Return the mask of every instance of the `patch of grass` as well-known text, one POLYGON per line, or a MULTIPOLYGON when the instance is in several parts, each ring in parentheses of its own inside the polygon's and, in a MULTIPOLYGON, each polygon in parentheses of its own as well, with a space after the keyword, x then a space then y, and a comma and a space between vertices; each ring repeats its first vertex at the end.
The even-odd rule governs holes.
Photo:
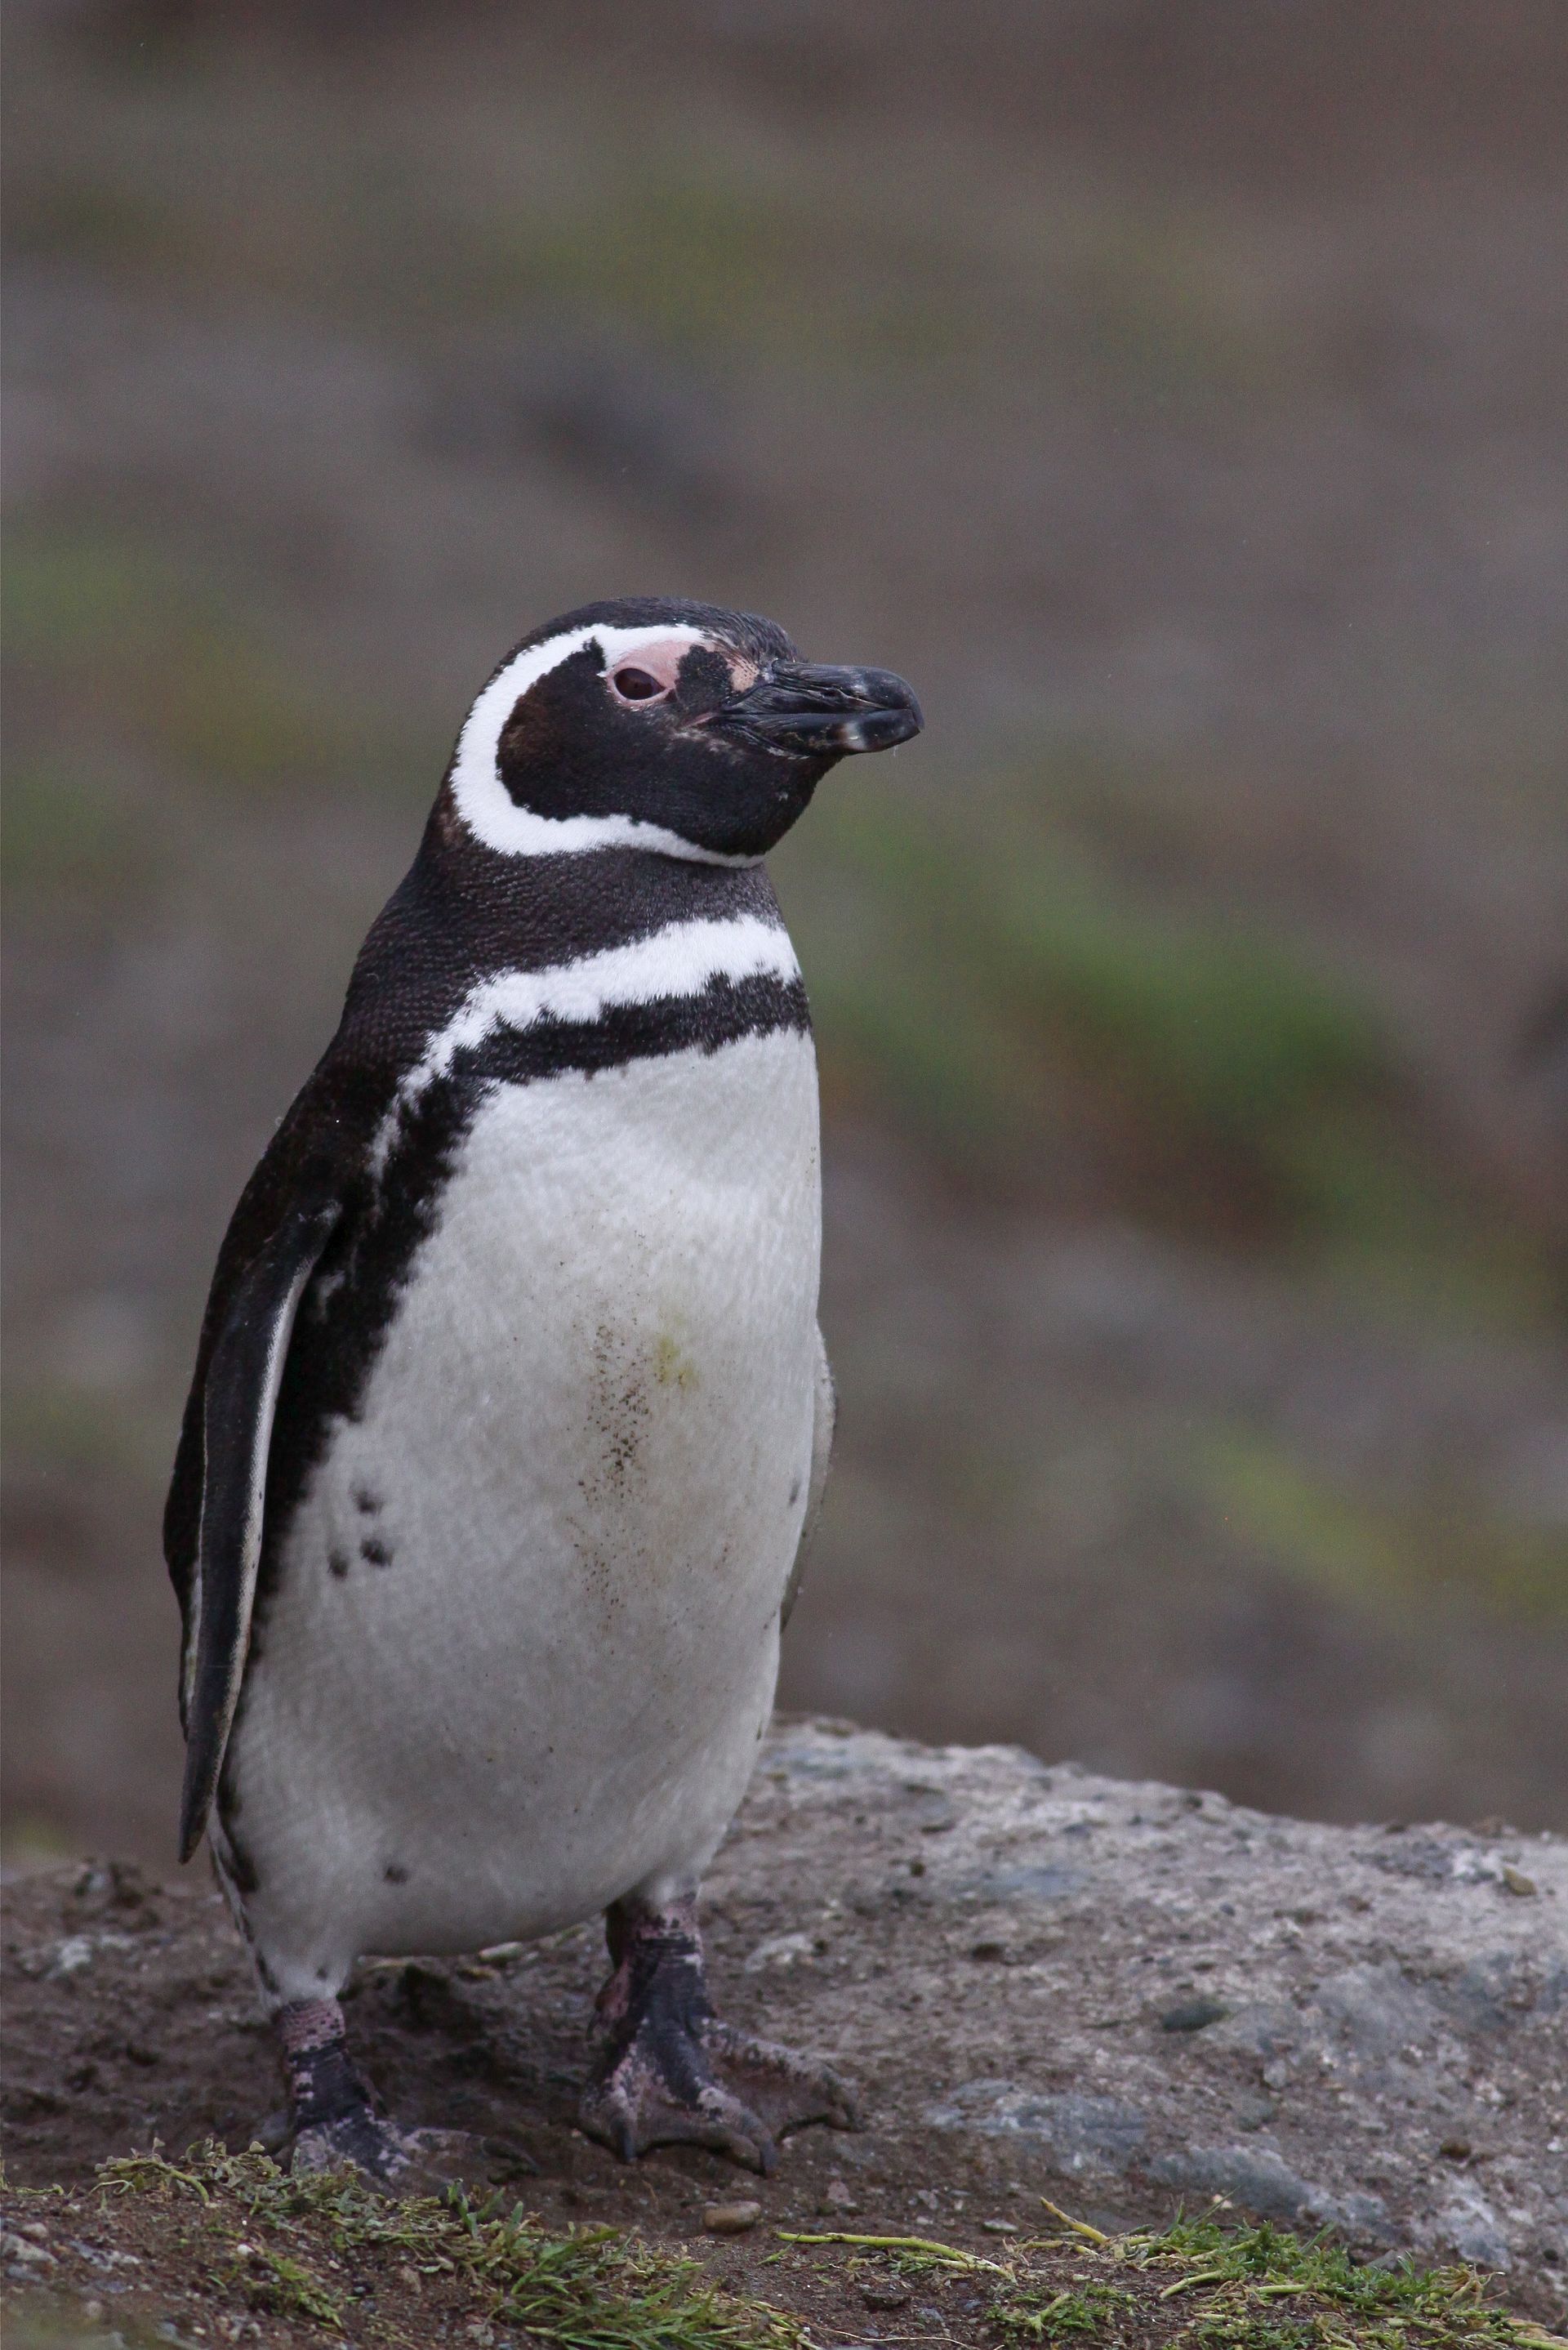
POLYGON ((1285 390, 1304 362, 1303 337, 1227 243, 1228 221, 1193 205, 1139 205, 1125 195, 1087 215, 1066 272, 1070 297, 1075 312, 1074 344, 1085 351, 1106 394, 1125 404, 1211 402, 1218 392, 1246 398, 1251 405, 1285 390))
POLYGON ((181 255, 186 240, 185 224, 171 200, 128 186, 122 182, 51 172, 24 181, 8 222, 8 238, 16 256, 67 257, 113 266, 170 262, 181 255))
POLYGON ((89 1385, 57 1376, 32 1377, 12 1370, 4 1382, 4 1408, 11 1464, 69 1482, 115 1476, 157 1480, 163 1472, 168 1446, 167 1421, 160 1410, 142 1411, 145 1388, 89 1385))
POLYGON ((343 2329, 344 2315, 341 2302, 303 2262, 264 2248, 254 2248, 248 2257, 254 2272, 249 2297, 256 2305, 314 2321, 339 2332, 343 2329))
POLYGON ((1178 2272, 1159 2287, 1162 2301, 1190 2295, 1194 2342, 1235 2345, 1238 2350, 1264 2350, 1272 2340, 1329 2346, 1338 2341, 1391 2350, 1423 2343, 1551 2345, 1552 2338, 1537 2326, 1498 2309, 1475 2270, 1453 2264, 1428 2270, 1407 2259, 1358 2265, 1342 2245, 1324 2236, 1306 2241, 1268 2224, 1229 2230, 1214 2220, 1180 2220, 1161 2234, 1120 2240, 1122 2257, 1154 2276, 1171 2269, 1178 2272))
POLYGON ((441 2197, 389 2200, 348 2171, 291 2178, 257 2149, 234 2157, 210 2144, 174 2165, 156 2154, 111 2162, 99 2171, 99 2200, 110 2212, 119 2198, 149 2199, 175 2269, 202 2277, 223 2299, 309 2323, 327 2334, 370 2342, 433 2338, 459 2319, 496 2322, 533 2340, 583 2350, 805 2350, 805 2331, 791 2316, 711 2285, 695 2262, 651 2248, 605 2226, 556 2235, 497 2196, 475 2204, 458 2188, 441 2197))
POLYGON ((1236 1147, 1252 1149, 1288 1180, 1292 1171, 1289 1137, 1295 1119, 1368 1096, 1391 1076, 1391 1058, 1371 1007, 1349 983, 1331 978, 1280 942, 1221 920, 1179 919, 1146 910, 1082 879, 1021 873, 1008 861, 992 900, 992 952, 999 979, 1037 1016, 1054 1024, 1116 1076, 1236 1147))
POLYGON ((1182 2218, 1165 2230, 1114 2237, 1060 2214, 1066 2235, 1021 2243, 1004 2262, 927 2240, 838 2233, 789 2235, 787 2242, 852 2247, 852 2257, 925 2279, 961 2275, 982 2286, 984 2316, 1004 2342, 1226 2345, 1226 2350, 1426 2350, 1426 2345, 1513 2345, 1519 2350, 1568 2350, 1543 2329, 1499 2308, 1478 2272, 1461 2265, 1426 2270, 1407 2261, 1361 2266, 1327 2237, 1305 2241, 1267 2224, 1240 2229, 1182 2218))
POLYGON ((1045 2298, 1026 2287, 1020 2293, 999 2293, 992 2304, 992 2316, 1007 2335, 1035 2341, 1071 2342, 1075 2336, 1096 2340, 1116 2339, 1116 2320, 1131 2310, 1135 2296, 1120 2288, 1096 2282, 1076 2290, 1064 2289, 1045 2298))
POLYGON ((826 224, 794 188, 713 170, 699 174, 691 157, 651 157, 552 217, 535 211, 509 227, 491 225, 468 260, 497 303, 540 296, 566 313, 585 312, 671 348, 776 354, 841 366, 935 361, 961 348, 964 320, 925 273, 892 264, 885 254, 825 275, 819 262, 826 224))
POLYGON ((1303 1226, 1325 1267, 1345 1282, 1370 1282, 1394 1303, 1412 1303, 1460 1326, 1541 1327, 1561 1308, 1563 1283, 1535 1232, 1466 1181, 1449 1158, 1442 1138, 1428 1132, 1413 1101, 1406 1120, 1386 1112, 1364 1118, 1302 1121, 1290 1141, 1303 1226))
POLYGON ((24 524, 9 533, 0 605, 7 658, 23 665, 65 658, 100 657, 125 647, 142 650, 158 630, 158 615, 190 595, 176 567, 153 548, 124 538, 68 529, 54 532, 24 524))
MULTIPOLYGON (((1143 903, 1062 837, 986 816, 961 834, 938 816, 874 787, 823 810, 818 850, 839 867, 838 920, 821 923, 828 996, 865 1037, 894 1040, 889 1070, 896 1086, 909 1066, 896 1041, 911 1018, 909 988, 951 1007, 929 1058, 950 1061, 959 1091, 987 1089, 987 1073, 1023 1060, 1076 1073, 1141 1104, 1150 1122, 1180 1127, 1230 1152, 1245 1154, 1288 1192, 1294 1174, 1294 1135, 1302 1122, 1375 1103, 1396 1085, 1397 1059, 1370 1000, 1346 979, 1326 972, 1280 940, 1218 917, 1178 916, 1143 903)), ((908 1072, 924 1083, 929 1066, 908 1072)), ((1027 1116, 1027 1094, 1012 1114, 1027 1116)))
POLYGON ((1364 1605, 1416 1605, 1442 1591, 1475 1598, 1510 1618, 1546 1622, 1568 1618, 1568 1539, 1560 1529, 1484 1513, 1470 1495, 1437 1492, 1404 1508, 1370 1501, 1315 1473, 1261 1430, 1214 1429, 1198 1440, 1193 1451, 1193 1471, 1207 1500, 1221 1513, 1234 1533, 1262 1547, 1314 1586, 1364 1605))
POLYGON ((108 2268, 134 2283, 116 2303, 113 2324, 123 2340, 184 2339, 193 2322, 225 2334, 246 2310, 284 2318, 295 2342, 325 2346, 349 2340, 373 2350, 486 2332, 567 2350, 805 2350, 845 2338, 842 2303, 873 2283, 906 2281, 938 2308, 945 2340, 1004 2350, 1096 2342, 1119 2350, 1168 2350, 1206 2344, 1238 2350, 1568 2350, 1568 2345, 1501 2309, 1469 2268, 1361 2267, 1324 2238, 1308 2242, 1269 2227, 1234 2229, 1208 2219, 1115 2238, 1048 2208, 1064 2232, 1016 2243, 998 2258, 923 2237, 783 2231, 764 2264, 769 2300, 719 2290, 696 2262, 602 2226, 556 2235, 496 2197, 476 2204, 455 2188, 442 2197, 389 2201, 350 2173, 287 2178, 256 2147, 238 2158, 209 2144, 173 2164, 156 2152, 102 2166, 91 2189, 14 2193, 6 2219, 53 2248, 53 2293, 30 2293, 13 2331, 36 2342, 59 2339, 65 2294, 95 2295, 108 2268), (775 2302, 810 2306, 811 2321, 775 2302))
POLYGON ((1264 1239, 1424 1305, 1513 1323, 1540 1322, 1553 1295, 1540 1242, 1458 1175, 1429 1121, 1419 1076, 1366 986, 1261 922, 1154 900, 1059 820, 1054 778, 1043 774, 1026 813, 1020 785, 966 794, 961 825, 949 810, 869 779, 815 811, 809 837, 778 862, 812 980, 829 1093, 871 1095, 956 1162, 987 1173, 1050 1166, 1064 1144, 1097 1153, 1099 1191, 1116 1183, 1145 1215, 1231 1238, 1264 1239))
POLYGON ((3 611, 7 660, 20 703, 19 732, 43 740, 30 757, 24 741, 22 773, 37 785, 23 792, 21 847, 23 858, 43 869, 114 856, 114 803, 127 771, 150 764, 200 783, 241 789, 401 772, 402 753, 387 712, 346 709, 340 686, 309 673, 230 585, 134 538, 78 530, 23 529, 13 531, 7 546, 3 611))
POLYGON ((88 754, 71 758, 57 751, 32 758, 18 758, 8 763, 0 829, 7 886, 104 891, 131 876, 143 879, 155 861, 156 847, 138 823, 136 807, 124 774, 88 754))

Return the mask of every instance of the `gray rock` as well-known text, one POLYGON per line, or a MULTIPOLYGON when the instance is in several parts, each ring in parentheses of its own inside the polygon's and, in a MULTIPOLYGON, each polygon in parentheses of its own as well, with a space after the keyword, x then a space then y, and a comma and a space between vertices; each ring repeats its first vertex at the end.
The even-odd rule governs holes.
MULTIPOLYGON (((1568 2197, 1562 2096, 1568 2068, 1568 1842, 1546 1836, 1513 1845, 1539 1890, 1527 1899, 1471 1865, 1475 1837, 1438 1824, 1401 1836, 1266 1817, 1202 1794, 1098 1777, 997 1748, 932 1750, 839 1723, 781 1725, 708 1882, 709 1935, 715 1996, 737 2023, 825 2054, 860 2084, 870 2126, 862 2137, 808 2132, 788 2143, 780 2180, 813 2209, 829 2176, 849 2168, 866 2222, 924 2233, 948 2198, 1017 2196, 1020 2220, 1042 2194, 1113 2223, 1147 2224, 1222 2197, 1231 2214, 1337 2230, 1359 2245, 1505 2267, 1536 2314, 1561 2318, 1568 2197), (1161 2018, 1201 2007, 1230 2011, 1201 2029, 1162 2031, 1161 2018), (1396 1846, 1418 1866, 1367 1865, 1396 1846)), ((137 1932, 121 1932, 112 1891, 86 1885, 76 1868, 9 1887, 6 2029, 15 2044, 7 2152, 18 2179, 47 2178, 158 2137, 177 2147, 216 2131, 244 2143, 276 2095, 265 2036, 236 2031, 243 1958, 221 1902, 199 1885, 143 1886, 137 1932), (98 2074, 91 2101, 29 2093, 21 2080, 63 2082, 88 2060, 98 2074), (70 1936, 89 1938, 94 1963, 68 1975, 50 1968, 70 1936), (151 2071, 119 2046, 131 2039, 160 2057, 151 2071)), ((485 1960, 365 1967, 352 1987, 352 2028, 369 2070, 409 2112, 511 2141, 522 2130, 541 2179, 569 2160, 586 2017, 603 1970, 602 1937, 587 1928, 485 1960)), ((649 2167, 638 2192, 675 2191, 680 2174, 649 2167)))
POLYGON ((969 2083, 954 2092, 950 2103, 929 2108, 925 2117, 933 2128, 964 2130, 1028 2141, 1054 2170, 1071 2177, 1124 2174, 1144 2154, 1147 2134, 1147 2117, 1140 2110, 1112 2099, 1075 2094, 1034 2095, 1008 2082, 984 2080, 969 2083))
POLYGON ((1185 2192, 1196 2189, 1208 2196, 1225 2196, 1260 2217, 1285 2222, 1298 2220, 1319 2194, 1284 2163, 1279 2155, 1264 2149, 1221 2147, 1183 2150, 1160 2157, 1151 2166, 1152 2175, 1165 2184, 1185 2192))
POLYGON ((1355 2192, 1339 2196, 1314 2191, 1303 2208, 1303 2216, 1315 2225, 1332 2227, 1358 2245, 1388 2246, 1395 2235, 1384 2199, 1373 2193, 1355 2192))
POLYGON ((1429 1999, 1407 1979, 1397 1960, 1351 1967, 1325 1979, 1317 1987, 1312 2005, 1355 2055, 1375 2059, 1391 2056, 1407 2049, 1417 2050, 1428 2039, 1438 2018, 1429 1999))
POLYGON ((1451 1881, 1460 1872, 1461 1856, 1453 1846, 1438 1842, 1429 1836, 1404 1835, 1367 1853, 1372 1866, 1386 1873, 1438 1883, 1451 1881))
MULTIPOLYGON (((1472 2034, 1490 2034, 1510 2029, 1543 2001, 1554 2008, 1561 2003, 1568 1969, 1560 1959, 1556 1967, 1544 1973, 1531 1957, 1518 1950, 1496 1950, 1472 1960, 1439 1992, 1439 2002, 1459 2028, 1472 2034)), ((1550 1960, 1552 1953, 1548 1948, 1540 1954, 1550 1960)))
POLYGON ((1303 2036, 1303 2019, 1295 2010, 1277 2004, 1251 2003, 1237 2008, 1212 2034, 1215 2043, 1243 2049, 1265 2060, 1276 2060, 1298 2048, 1303 2036))
POLYGON ((1513 2266, 1512 2249, 1496 2211, 1486 2197, 1469 2180, 1456 2181, 1441 2200, 1436 2214, 1436 2231, 1438 2247, 1461 2258, 1497 2271, 1507 2272, 1513 2266))
POLYGON ((1085 1870, 1052 1861, 997 1868, 975 1877, 964 1889, 972 1890, 984 1900, 1022 1904, 1043 1904, 1057 1902, 1081 1891, 1090 1880, 1085 1870))

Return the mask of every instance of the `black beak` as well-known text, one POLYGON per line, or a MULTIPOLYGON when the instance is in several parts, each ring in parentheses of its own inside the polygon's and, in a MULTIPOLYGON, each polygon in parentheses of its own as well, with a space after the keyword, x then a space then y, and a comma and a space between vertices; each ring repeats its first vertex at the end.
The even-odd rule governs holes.
POLYGON ((892 672, 869 669, 780 661, 771 664, 752 687, 722 709, 718 721, 725 730, 775 751, 807 757, 834 757, 851 753, 882 751, 909 740, 921 730, 924 717, 908 683, 892 672))

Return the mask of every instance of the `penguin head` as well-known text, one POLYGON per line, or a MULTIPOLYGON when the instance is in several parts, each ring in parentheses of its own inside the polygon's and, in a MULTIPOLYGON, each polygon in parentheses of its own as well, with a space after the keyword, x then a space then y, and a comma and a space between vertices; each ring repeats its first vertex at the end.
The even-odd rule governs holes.
POLYGON ((784 631, 769 620, 678 599, 635 598, 588 605, 529 635, 501 663, 473 703, 458 740, 446 786, 452 810, 467 831, 502 853, 530 855, 622 846, 707 862, 749 864, 764 856, 804 812, 819 780, 844 755, 891 747, 920 731, 923 716, 907 683, 888 671, 804 662, 784 631))

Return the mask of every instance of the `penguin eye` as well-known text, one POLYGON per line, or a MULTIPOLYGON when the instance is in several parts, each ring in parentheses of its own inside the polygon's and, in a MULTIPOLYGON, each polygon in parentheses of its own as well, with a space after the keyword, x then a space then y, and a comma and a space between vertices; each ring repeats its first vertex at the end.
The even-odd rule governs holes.
POLYGON ((628 702, 640 702, 660 698, 668 694, 671 689, 645 670, 628 665, 615 671, 610 681, 613 689, 620 698, 628 702))

